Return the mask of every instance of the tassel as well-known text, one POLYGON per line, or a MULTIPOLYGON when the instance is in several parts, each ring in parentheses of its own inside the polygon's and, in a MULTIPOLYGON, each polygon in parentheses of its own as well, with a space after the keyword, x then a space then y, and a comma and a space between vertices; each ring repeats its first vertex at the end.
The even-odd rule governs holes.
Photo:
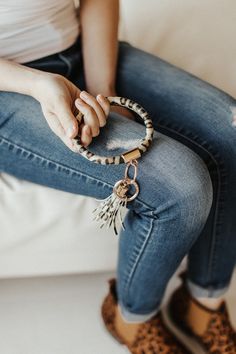
POLYGON ((114 186, 112 194, 106 198, 102 200, 100 204, 93 212, 95 215, 94 220, 101 221, 101 229, 105 224, 108 228, 113 225, 113 229, 116 235, 118 235, 117 226, 116 222, 118 218, 122 228, 125 229, 123 222, 122 209, 127 207, 127 202, 131 201, 136 198, 139 192, 139 187, 136 181, 137 171, 137 160, 132 160, 128 162, 126 167, 124 179, 117 181, 114 186), (134 177, 131 179, 128 175, 128 171, 131 165, 134 167, 134 177), (127 194, 131 186, 133 186, 136 192, 131 196, 127 194))
POLYGON ((100 229, 104 226, 107 226, 107 228, 113 226, 113 229, 116 235, 118 235, 117 226, 117 217, 118 219, 120 224, 123 229, 125 229, 124 225, 123 220, 122 210, 126 208, 127 202, 127 198, 125 199, 121 199, 113 192, 112 194, 103 200, 102 200, 100 205, 92 211, 96 214, 95 215, 94 220, 99 221, 101 221, 100 229))

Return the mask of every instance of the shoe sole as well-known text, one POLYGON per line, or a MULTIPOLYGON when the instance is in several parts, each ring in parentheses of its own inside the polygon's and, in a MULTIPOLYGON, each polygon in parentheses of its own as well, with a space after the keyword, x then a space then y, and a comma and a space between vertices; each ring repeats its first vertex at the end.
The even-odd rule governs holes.
POLYGON ((169 304, 168 302, 168 304, 164 306, 162 310, 163 318, 167 326, 170 330, 192 353, 197 354, 209 354, 206 350, 193 335, 186 333, 183 329, 179 327, 173 319, 170 311, 169 304))
MULTIPOLYGON (((115 343, 120 345, 124 351, 124 353, 131 354, 133 353, 130 351, 125 343, 121 342, 119 338, 111 332, 104 322, 103 320, 102 322, 103 328, 105 329, 106 333, 108 333, 110 338, 115 342, 115 343)), ((162 309, 163 320, 164 318, 165 323, 172 333, 175 335, 176 331, 177 330, 172 330, 172 325, 169 326, 169 322, 171 321, 166 321, 164 313, 162 309)), ((188 349, 190 353, 195 354, 205 354, 205 352, 199 351, 193 352, 191 348, 189 348, 191 347, 186 345, 186 349, 188 349)), ((177 338, 181 338, 181 334, 180 336, 176 335, 177 338)), ((184 343, 187 341, 183 340, 179 340, 184 343)), ((187 338, 186 335, 185 337, 187 338)))
MULTIPOLYGON (((188 336, 177 328, 173 321, 170 320, 171 317, 168 310, 167 306, 162 309, 162 311, 163 319, 167 327, 180 341, 182 343, 186 346, 186 349, 188 349, 190 353, 195 354, 207 354, 206 352, 201 350, 195 351, 193 352, 192 348, 193 344, 187 344, 191 342, 191 341, 188 336)), ((125 343, 123 343, 117 335, 112 333, 109 328, 104 321, 103 319, 102 321, 101 321, 106 333, 108 333, 110 337, 115 343, 120 345, 124 351, 124 353, 131 354, 133 353, 130 351, 125 343)), ((196 343, 196 341, 194 341, 194 345, 199 347, 199 343, 196 343)))

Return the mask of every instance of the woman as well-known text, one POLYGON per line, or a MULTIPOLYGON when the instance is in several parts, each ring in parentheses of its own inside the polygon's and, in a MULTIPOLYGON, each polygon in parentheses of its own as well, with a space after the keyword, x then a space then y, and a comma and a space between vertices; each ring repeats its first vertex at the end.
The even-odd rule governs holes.
POLYGON ((235 134, 230 107, 235 105, 235 100, 223 92, 179 69, 126 43, 117 43, 118 15, 118 0, 81 0, 79 14, 79 27, 73 0, 21 0, 16 3, 11 0, 0 7, 0 142, 1 146, 0 170, 26 180, 74 193, 104 198, 109 195, 115 182, 122 176, 123 166, 103 166, 92 164, 76 153, 71 139, 80 133, 83 144, 87 146, 91 143, 97 153, 103 154, 106 135, 127 140, 143 135, 143 128, 138 119, 133 122, 130 112, 120 108, 107 120, 110 108, 106 96, 118 95, 131 98, 144 106, 151 114, 155 129, 164 133, 156 135, 152 148, 139 163, 139 173, 140 195, 128 204, 129 210, 125 220, 125 230, 120 231, 119 256, 117 278, 110 281, 110 290, 102 305, 102 316, 109 331, 133 353, 190 353, 165 326, 161 311, 161 303, 167 283, 185 255, 188 254, 188 267, 181 286, 173 295, 169 304, 169 313, 176 325, 187 333, 194 336, 209 353, 236 353, 235 332, 230 322, 223 296, 229 285, 235 263, 236 238, 234 234, 236 223, 233 213, 236 207, 236 153, 235 134), (79 110, 84 114, 83 123, 78 127, 75 117, 79 110))

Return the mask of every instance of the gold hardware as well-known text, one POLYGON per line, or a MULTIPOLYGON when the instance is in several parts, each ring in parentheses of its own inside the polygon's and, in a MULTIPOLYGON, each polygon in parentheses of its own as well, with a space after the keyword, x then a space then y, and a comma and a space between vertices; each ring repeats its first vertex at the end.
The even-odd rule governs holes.
POLYGON ((130 162, 132 160, 134 160, 140 157, 141 155, 140 151, 138 151, 140 150, 136 148, 131 150, 130 150, 121 155, 124 160, 125 163, 130 162))
POLYGON ((125 174, 125 179, 131 179, 135 181, 137 176, 137 169, 138 161, 136 160, 132 160, 126 165, 125 174), (128 174, 129 169, 132 165, 134 168, 134 177, 132 178, 129 177, 128 174))
POLYGON ((128 178, 129 179, 119 180, 114 186, 113 191, 115 195, 117 195, 118 198, 127 202, 131 201, 135 199, 139 193, 139 187, 136 181, 128 178), (133 185, 135 189, 135 193, 131 196, 128 197, 126 194, 128 190, 130 185, 133 185))

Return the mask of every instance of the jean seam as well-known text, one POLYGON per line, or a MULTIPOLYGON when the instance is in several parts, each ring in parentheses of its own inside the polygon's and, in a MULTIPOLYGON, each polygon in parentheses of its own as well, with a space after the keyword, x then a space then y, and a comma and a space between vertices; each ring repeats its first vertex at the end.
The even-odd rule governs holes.
MULTIPOLYGON (((29 153, 38 158, 42 161, 46 161, 47 163, 51 163, 60 168, 63 170, 68 170, 71 172, 76 174, 76 175, 90 179, 93 181, 97 181, 101 183, 110 189, 113 189, 114 186, 97 178, 95 178, 89 175, 71 168, 67 166, 57 162, 50 159, 50 160, 28 149, 26 149, 16 144, 5 138, 0 135, 0 144, 4 143, 8 145, 8 146, 12 146, 17 149, 22 151, 23 152, 29 153)), ((143 201, 137 198, 136 198, 135 202, 140 204, 142 206, 152 211, 154 210, 151 206, 147 204, 143 201)))
POLYGON ((141 258, 144 253, 146 246, 147 245, 151 235, 153 229, 154 217, 154 211, 151 211, 152 219, 151 217, 150 226, 147 235, 144 239, 140 248, 139 247, 139 251, 135 257, 134 261, 131 263, 130 267, 130 271, 128 271, 128 275, 125 286, 124 287, 124 298, 125 296, 128 300, 128 291, 130 287, 130 285, 134 277, 137 266, 140 261, 141 258))
POLYGON ((220 191, 222 183, 221 178, 219 167, 219 165, 215 158, 213 154, 203 146, 194 140, 193 140, 186 135, 182 134, 177 130, 171 129, 171 128, 158 123, 159 126, 190 141, 190 142, 194 144, 207 153, 214 162, 217 168, 218 182, 219 180, 218 187, 216 193, 216 210, 214 216, 213 226, 212 241, 211 248, 209 253, 210 253, 208 265, 208 272, 207 276, 208 280, 210 279, 214 269, 213 264, 214 266, 215 260, 215 254, 216 236, 217 232, 216 231, 216 226, 219 213, 218 214, 220 195, 220 191))
MULTIPOLYGON (((40 161, 45 161, 48 163, 52 163, 57 167, 61 168, 62 170, 65 169, 69 170, 69 171, 88 178, 94 181, 95 179, 92 177, 88 175, 73 169, 72 168, 57 162, 50 159, 48 159, 28 149, 26 149, 20 146, 1 136, 0 137, 0 143, 2 143, 2 142, 17 149, 22 151, 23 152, 29 153, 40 159, 42 160, 40 161)), ((98 181, 110 187, 111 187, 110 185, 103 181, 98 179, 98 181)))

